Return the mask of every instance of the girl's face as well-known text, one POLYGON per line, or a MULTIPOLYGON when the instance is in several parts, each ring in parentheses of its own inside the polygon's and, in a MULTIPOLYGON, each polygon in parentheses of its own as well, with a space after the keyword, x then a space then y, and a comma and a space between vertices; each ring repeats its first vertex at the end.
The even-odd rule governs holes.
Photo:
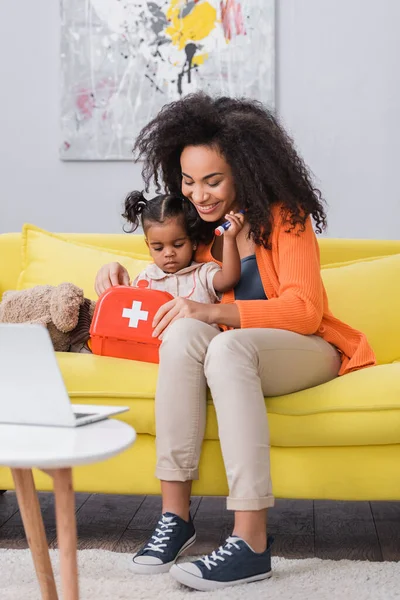
POLYGON ((225 220, 225 215, 231 211, 237 209, 235 187, 230 166, 216 148, 208 146, 188 146, 183 149, 180 159, 182 174, 182 192, 194 205, 201 219, 208 222, 221 222, 225 220))
POLYGON ((162 223, 156 223, 152 222, 145 228, 146 238, 146 242, 149 248, 150 254, 155 263, 160 269, 166 273, 175 273, 191 264, 195 247, 187 235, 181 219, 177 218, 171 218, 162 223))

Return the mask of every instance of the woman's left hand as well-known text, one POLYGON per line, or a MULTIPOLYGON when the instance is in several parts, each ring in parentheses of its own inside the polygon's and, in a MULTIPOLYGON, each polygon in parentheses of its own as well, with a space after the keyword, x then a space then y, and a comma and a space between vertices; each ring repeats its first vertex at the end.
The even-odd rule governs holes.
POLYGON ((209 324, 213 305, 193 301, 179 297, 177 297, 161 306, 154 317, 153 324, 154 329, 153 333, 153 337, 162 337, 162 334, 168 326, 178 319, 183 318, 193 318, 209 324))

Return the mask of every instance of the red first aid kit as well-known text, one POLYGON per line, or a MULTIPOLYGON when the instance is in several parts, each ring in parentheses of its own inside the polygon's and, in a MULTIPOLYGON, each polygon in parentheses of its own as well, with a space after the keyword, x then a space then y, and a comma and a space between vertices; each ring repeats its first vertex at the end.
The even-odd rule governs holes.
MULTIPOLYGON (((100 296, 97 302, 90 329, 91 338, 90 343, 91 349, 94 354, 154 363, 159 363, 159 348, 161 341, 157 338, 152 337, 153 329, 152 325, 153 319, 159 308, 173 298, 169 293, 156 290, 126 286, 116 286, 108 289, 100 296)), ((143 281, 138 283, 146 284, 148 283, 143 281)))

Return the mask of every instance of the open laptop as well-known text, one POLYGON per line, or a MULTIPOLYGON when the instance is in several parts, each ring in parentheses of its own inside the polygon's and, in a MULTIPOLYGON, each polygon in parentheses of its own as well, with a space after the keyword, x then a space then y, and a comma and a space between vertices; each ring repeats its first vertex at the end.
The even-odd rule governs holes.
POLYGON ((24 324, 0 324, 0 423, 74 427, 99 421, 113 415, 128 411, 129 407, 117 406, 73 405, 70 401, 56 358, 48 331, 42 325, 24 324))

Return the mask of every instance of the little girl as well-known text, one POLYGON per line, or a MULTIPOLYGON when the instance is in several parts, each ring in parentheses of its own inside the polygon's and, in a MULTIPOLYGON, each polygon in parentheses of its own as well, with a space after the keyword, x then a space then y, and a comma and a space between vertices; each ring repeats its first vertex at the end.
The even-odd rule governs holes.
POLYGON ((225 231, 223 241, 223 268, 214 263, 198 263, 193 260, 195 252, 200 241, 199 228, 200 219, 193 205, 183 197, 171 195, 159 195, 147 201, 141 192, 135 191, 128 195, 125 201, 125 210, 123 217, 132 225, 131 232, 135 231, 141 223, 150 254, 154 262, 136 277, 132 285, 136 286, 139 281, 147 281, 149 289, 166 291, 175 297, 179 296, 199 302, 212 303, 219 301, 221 294, 233 288, 239 282, 241 271, 241 263, 236 241, 236 237, 243 226, 243 214, 225 215, 231 226, 225 231))
MULTIPOLYGON (((128 195, 125 201, 125 211, 122 216, 131 224, 130 232, 134 232, 141 223, 145 235, 150 254, 154 262, 138 275, 131 285, 136 287, 139 281, 146 281, 149 289, 167 291, 174 297, 183 297, 197 302, 212 303, 219 301, 221 294, 234 288, 240 279, 241 271, 241 263, 236 241, 236 237, 243 226, 243 215, 239 213, 226 215, 226 219, 230 222, 230 227, 224 232, 223 245, 223 266, 219 267, 216 263, 198 263, 193 260, 196 249, 201 240, 199 223, 200 219, 193 205, 183 197, 170 195, 159 195, 147 201, 141 192, 135 191, 128 195)), ((73 342, 69 352, 90 353, 89 331, 91 316, 85 311, 80 319, 73 342)))

